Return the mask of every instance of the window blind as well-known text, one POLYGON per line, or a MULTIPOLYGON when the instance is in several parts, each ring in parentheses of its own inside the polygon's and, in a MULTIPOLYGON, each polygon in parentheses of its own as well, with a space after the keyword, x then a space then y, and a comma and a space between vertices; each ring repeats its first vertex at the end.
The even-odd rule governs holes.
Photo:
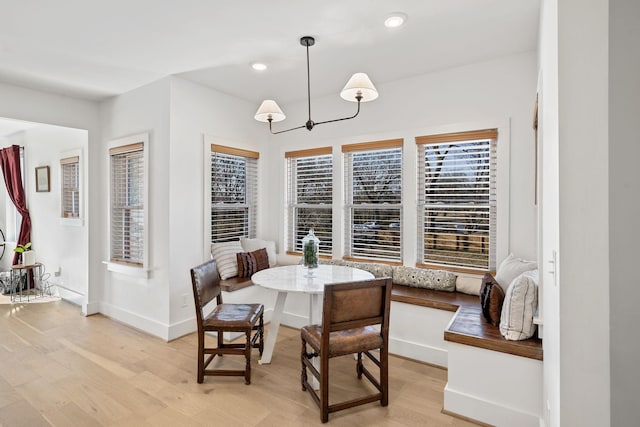
POLYGON ((332 229, 333 167, 331 147, 326 148, 311 151, 286 153, 287 161, 288 204, 287 215, 287 247, 290 252, 302 252, 302 240, 312 227, 315 234, 320 240, 319 254, 332 255, 332 229))
POLYGON ((423 264, 432 264, 474 270, 495 270, 496 214, 497 130, 480 131, 438 135, 417 138, 419 156, 418 173, 418 254, 423 264))
POLYGON ((242 237, 255 238, 257 215, 257 165, 258 153, 215 145, 212 145, 211 160, 211 213, 210 234, 211 242, 223 242, 236 240, 242 237))
POLYGON ((346 225, 345 256, 349 257, 395 261, 402 260, 402 139, 373 143, 355 144, 343 147, 345 165, 346 225))
POLYGON ((61 209, 62 209, 61 215, 65 218, 79 218, 79 156, 69 157, 70 158, 61 159, 62 179, 61 209))
POLYGON ((139 143, 110 149, 111 168, 111 261, 124 262, 139 265, 143 265, 144 255, 144 240, 145 236, 144 221, 144 167, 143 144, 139 143))

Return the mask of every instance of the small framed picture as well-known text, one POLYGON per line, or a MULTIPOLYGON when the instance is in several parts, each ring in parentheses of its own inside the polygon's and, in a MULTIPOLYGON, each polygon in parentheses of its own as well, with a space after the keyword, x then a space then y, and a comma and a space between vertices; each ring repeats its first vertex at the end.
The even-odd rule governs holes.
POLYGON ((50 192, 50 171, 49 166, 44 166, 35 168, 36 178, 36 192, 50 192))

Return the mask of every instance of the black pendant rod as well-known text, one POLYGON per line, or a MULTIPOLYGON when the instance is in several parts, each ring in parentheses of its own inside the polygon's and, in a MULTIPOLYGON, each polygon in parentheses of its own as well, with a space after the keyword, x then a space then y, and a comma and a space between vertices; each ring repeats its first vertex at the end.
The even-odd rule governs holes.
POLYGON ((359 91, 356 96, 357 104, 357 110, 354 115, 347 117, 323 121, 315 123, 311 118, 311 108, 310 85, 310 70, 309 47, 315 45, 315 39, 310 36, 305 36, 300 39, 300 44, 306 47, 307 77, 308 121, 303 125, 284 130, 274 132, 272 129, 272 119, 268 117, 269 129, 272 134, 278 134, 304 128, 308 129, 310 131, 317 125, 334 122, 352 119, 359 115, 361 102, 363 97, 359 91))

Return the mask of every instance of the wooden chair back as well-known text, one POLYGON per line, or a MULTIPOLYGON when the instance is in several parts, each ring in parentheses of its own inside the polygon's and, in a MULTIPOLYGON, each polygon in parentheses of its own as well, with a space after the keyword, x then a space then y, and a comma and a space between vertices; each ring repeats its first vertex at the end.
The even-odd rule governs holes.
POLYGON ((201 328, 203 319, 203 308, 215 298, 217 299, 217 304, 222 304, 222 300, 220 282, 220 277, 218 272, 216 263, 213 259, 191 269, 191 275, 192 283, 198 327, 201 328))

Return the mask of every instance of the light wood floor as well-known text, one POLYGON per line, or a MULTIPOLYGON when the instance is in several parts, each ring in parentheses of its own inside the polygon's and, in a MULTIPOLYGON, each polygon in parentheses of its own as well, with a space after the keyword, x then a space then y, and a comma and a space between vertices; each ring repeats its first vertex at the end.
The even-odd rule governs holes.
MULTIPOLYGON (((100 315, 83 317, 78 307, 63 301, 43 304, 0 305, 0 425, 5 426, 222 426, 287 426, 320 425, 319 412, 308 393, 300 389, 299 331, 287 328, 281 328, 271 366, 257 364, 258 352, 254 352, 252 384, 247 387, 241 377, 205 377, 205 384, 196 383, 196 335, 192 334, 169 343, 133 329, 100 315)), ((335 426, 470 426, 474 424, 441 413, 447 371, 392 356, 390 363, 390 404, 385 409, 374 403, 331 414, 329 424, 335 426)), ((357 392, 368 383, 355 379, 354 358, 345 357, 332 361, 332 397, 341 398, 357 392)), ((242 361, 234 357, 224 357, 224 364, 242 366, 242 361)))

